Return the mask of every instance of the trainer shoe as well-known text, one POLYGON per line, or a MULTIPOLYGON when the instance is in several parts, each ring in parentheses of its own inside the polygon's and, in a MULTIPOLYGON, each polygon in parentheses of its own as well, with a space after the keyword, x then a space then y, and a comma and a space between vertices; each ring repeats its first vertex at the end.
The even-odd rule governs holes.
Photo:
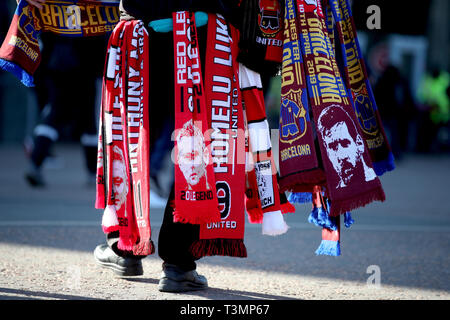
POLYGON ((106 244, 101 244, 96 247, 94 251, 94 257, 97 263, 103 267, 111 269, 116 275, 121 276, 138 276, 143 275, 143 270, 141 258, 129 257, 122 257, 118 255, 106 244))
POLYGON ((171 264, 164 264, 160 279, 158 286, 158 290, 162 292, 181 292, 201 290, 208 288, 207 280, 204 276, 200 275, 194 270, 189 271, 185 271, 175 265, 171 264))

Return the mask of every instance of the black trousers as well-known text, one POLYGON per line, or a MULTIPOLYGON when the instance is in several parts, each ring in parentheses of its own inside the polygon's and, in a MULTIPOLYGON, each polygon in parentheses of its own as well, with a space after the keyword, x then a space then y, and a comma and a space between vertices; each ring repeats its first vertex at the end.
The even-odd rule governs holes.
MULTIPOLYGON (((149 94, 150 150, 151 150, 164 128, 166 121, 174 121, 174 61, 173 38, 172 32, 166 33, 156 33, 152 29, 148 29, 149 33, 149 43, 150 73, 149 94)), ((198 240, 199 232, 199 225, 195 225, 173 222, 173 209, 170 205, 170 201, 174 199, 174 190, 172 186, 172 191, 169 197, 165 210, 163 220, 158 239, 158 254, 165 263, 173 264, 187 271, 192 270, 196 268, 196 260, 189 251, 189 248, 194 241, 198 240)), ((207 28, 204 26, 197 29, 198 37, 200 57, 202 64, 203 74, 206 51, 207 28)), ((119 235, 115 233, 108 235, 109 243, 119 235)))

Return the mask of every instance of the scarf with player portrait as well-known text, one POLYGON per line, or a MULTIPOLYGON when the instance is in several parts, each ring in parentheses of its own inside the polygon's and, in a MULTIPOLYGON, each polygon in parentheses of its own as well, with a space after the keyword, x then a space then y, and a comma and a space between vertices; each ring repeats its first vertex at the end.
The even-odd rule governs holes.
POLYGON ((244 123, 241 92, 239 86, 238 63, 236 62, 237 52, 238 31, 227 23, 221 14, 208 14, 206 57, 205 64, 205 88, 209 135, 214 175, 220 214, 220 222, 204 223, 200 225, 199 240, 193 243, 191 247, 192 254, 197 257, 217 255, 239 257, 247 257, 247 251, 243 241, 245 228, 245 206, 244 202, 245 180, 244 136, 243 131, 244 123))
POLYGON ((41 61, 41 53, 39 43, 39 36, 41 32, 49 32, 68 37, 83 37, 100 36, 111 33, 120 18, 119 2, 108 0, 97 1, 89 0, 47 0, 43 5, 43 9, 38 9, 24 0, 21 0, 18 4, 7 34, 0 49, 0 68, 12 73, 26 86, 34 87, 34 74, 41 61))
POLYGON ((149 48, 147 32, 142 21, 134 20, 132 21, 121 21, 114 30, 109 40, 103 83, 99 131, 97 171, 96 202, 94 206, 98 209, 104 209, 102 221, 102 226, 105 233, 119 230, 118 249, 140 256, 150 255, 155 251, 151 236, 151 229, 149 215, 149 194, 150 190, 149 179, 149 159, 148 94, 145 88, 149 80, 147 52, 149 48))
POLYGON ((175 94, 175 117, 174 148, 175 178, 174 221, 178 222, 195 224, 214 223, 220 222, 220 215, 215 182, 213 160, 210 142, 204 135, 208 128, 208 120, 199 49, 194 13, 186 11, 173 12, 174 70, 175 94))
POLYGON ((299 31, 309 103, 315 125, 322 164, 326 177, 325 192, 330 202, 329 215, 336 216, 366 205, 374 200, 385 201, 385 196, 381 184, 374 170, 367 146, 357 122, 353 109, 338 68, 334 51, 329 37, 325 18, 320 1, 316 0, 298 0, 295 7, 298 18, 297 25, 299 31))
POLYGON ((391 171, 395 169, 394 159, 382 123, 368 76, 364 60, 361 52, 350 5, 348 0, 327 0, 324 5, 326 10, 327 18, 328 33, 337 32, 336 42, 340 47, 342 53, 340 66, 342 66, 344 77, 346 87, 356 115, 357 121, 364 139, 366 141, 375 172, 379 177, 387 171, 391 171))

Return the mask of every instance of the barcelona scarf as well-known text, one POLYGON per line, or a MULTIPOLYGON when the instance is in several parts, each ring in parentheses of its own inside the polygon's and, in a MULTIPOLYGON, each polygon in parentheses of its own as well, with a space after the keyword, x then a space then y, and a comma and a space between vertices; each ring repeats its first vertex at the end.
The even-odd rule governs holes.
POLYGON ((329 211, 330 216, 336 216, 366 205, 375 200, 384 201, 385 197, 381 184, 374 171, 367 145, 360 131, 353 109, 338 68, 334 51, 329 37, 325 18, 319 1, 298 0, 296 8, 299 17, 298 21, 301 49, 303 57, 309 102, 317 134, 317 143, 319 147, 321 160, 326 177, 325 192, 331 204, 329 211))
POLYGON ((313 125, 311 121, 306 80, 299 39, 300 35, 297 23, 298 19, 295 0, 286 0, 285 5, 283 57, 281 79, 281 94, 279 139, 280 187, 281 191, 306 192, 311 192, 314 186, 325 182, 325 175, 318 160, 313 135, 313 125))
POLYGON ((41 54, 39 44, 39 36, 41 32, 50 32, 65 36, 74 37, 101 36, 112 32, 120 17, 118 3, 110 2, 106 0, 101 1, 83 0, 48 0, 43 4, 43 8, 39 9, 21 0, 16 9, 6 37, 0 49, 0 68, 13 74, 25 85, 30 87, 34 86, 33 76, 41 61, 41 54))
POLYGON ((149 80, 149 70, 147 53, 149 49, 148 36, 146 29, 141 21, 121 21, 114 30, 109 40, 103 84, 99 131, 96 198, 95 208, 104 210, 102 222, 102 226, 105 233, 119 230, 119 237, 118 248, 124 251, 143 256, 151 254, 155 251, 151 236, 151 232, 149 212, 150 207, 149 198, 150 187, 149 180, 149 160, 148 93, 146 86, 149 80))
POLYGON ((349 96, 351 99, 361 132, 367 144, 375 172, 380 176, 387 171, 391 171, 395 168, 393 156, 382 124, 380 115, 378 111, 367 72, 365 64, 360 48, 355 25, 348 0, 328 0, 327 8, 329 5, 334 21, 333 25, 337 32, 339 42, 342 53, 342 63, 345 76, 344 78, 346 87, 350 92, 349 96))

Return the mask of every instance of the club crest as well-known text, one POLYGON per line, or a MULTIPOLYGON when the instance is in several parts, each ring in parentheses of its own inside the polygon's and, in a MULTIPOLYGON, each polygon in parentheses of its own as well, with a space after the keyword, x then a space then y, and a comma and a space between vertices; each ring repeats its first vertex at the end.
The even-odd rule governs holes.
POLYGON ((369 96, 368 96, 366 88, 364 84, 358 92, 352 91, 354 101, 355 111, 356 116, 360 126, 364 133, 371 135, 375 135, 379 132, 377 122, 376 115, 371 104, 369 96))
POLYGON ((274 37, 281 29, 281 12, 278 0, 260 0, 259 5, 260 11, 258 15, 258 22, 260 29, 264 35, 264 36, 269 37, 274 37))
POLYGON ((305 135, 307 128, 307 121, 309 120, 309 116, 304 106, 306 101, 302 101, 305 97, 304 92, 302 95, 302 90, 298 90, 296 91, 290 90, 287 94, 283 95, 281 101, 281 106, 280 111, 282 116, 280 118, 280 140, 285 143, 291 143, 299 139, 305 135))
POLYGON ((18 28, 22 34, 26 37, 29 42, 35 45, 38 45, 38 36, 40 32, 41 28, 40 28, 38 19, 35 16, 34 11, 35 9, 28 5, 26 5, 21 12, 18 21, 18 28))

